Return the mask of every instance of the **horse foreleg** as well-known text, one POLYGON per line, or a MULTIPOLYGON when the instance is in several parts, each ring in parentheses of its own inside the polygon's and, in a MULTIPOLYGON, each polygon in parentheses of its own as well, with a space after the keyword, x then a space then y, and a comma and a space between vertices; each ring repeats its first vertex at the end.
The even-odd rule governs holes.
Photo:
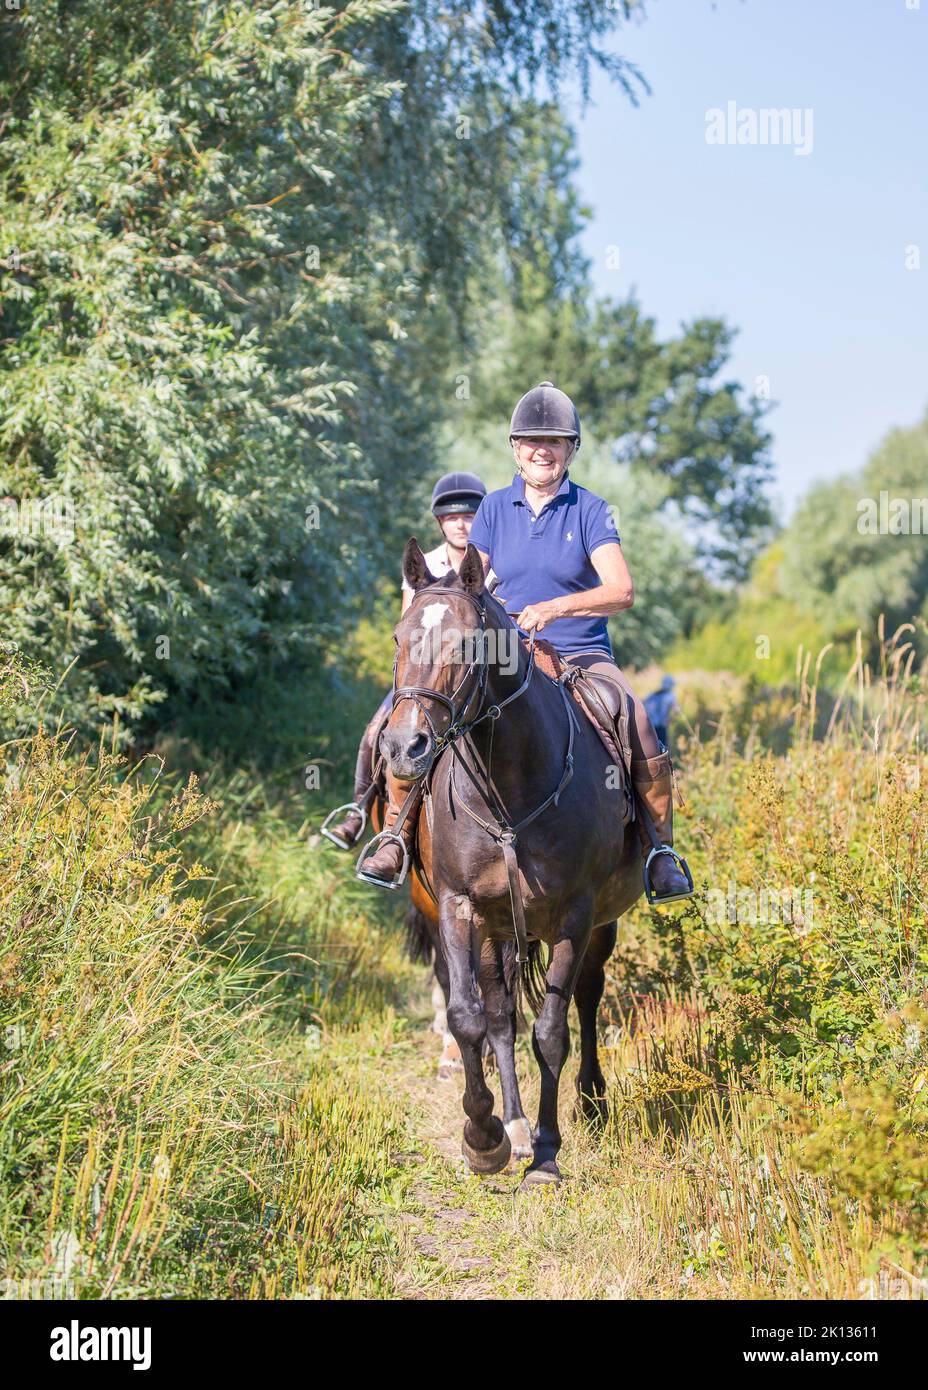
POLYGON ((599 1064, 597 1045, 597 1013, 605 985, 604 966, 614 948, 618 924, 614 922, 593 929, 577 979, 574 996, 580 1023, 581 1055, 577 1083, 578 1098, 577 1105, 579 1112, 589 1121, 604 1121, 607 1115, 605 1080, 599 1064))
POLYGON ((588 921, 570 935, 562 936, 554 945, 548 970, 545 1002, 534 1024, 532 1037, 533 1051, 541 1073, 541 1085, 538 1120, 534 1134, 534 1158, 523 1178, 523 1188, 542 1183, 557 1183, 562 1179, 556 1160, 561 1144, 561 1135, 558 1123, 558 1094, 560 1075, 569 1051, 568 1008, 592 928, 588 921))
POLYGON ((519 1160, 531 1158, 533 1150, 530 1126, 523 1112, 515 1066, 516 996, 506 983, 502 943, 488 940, 483 945, 478 976, 487 1019, 487 1035, 496 1059, 503 1099, 503 1124, 511 1143, 513 1156, 519 1160))
POLYGON ((463 1106, 468 1119, 464 1127, 462 1150, 473 1172, 485 1174, 495 1173, 506 1166, 511 1152, 510 1142, 502 1123, 493 1113, 494 1098, 485 1081, 483 1070, 482 1047, 487 1034, 487 1018, 476 984, 475 954, 471 937, 471 905, 466 897, 451 896, 441 903, 439 921, 440 941, 449 976, 448 1023, 461 1054, 465 1078, 463 1106))

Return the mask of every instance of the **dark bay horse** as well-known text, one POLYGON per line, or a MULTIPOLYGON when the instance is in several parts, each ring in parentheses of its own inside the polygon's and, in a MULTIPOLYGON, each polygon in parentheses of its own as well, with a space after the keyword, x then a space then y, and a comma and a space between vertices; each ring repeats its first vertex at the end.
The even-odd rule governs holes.
POLYGON ((608 754, 588 721, 577 713, 560 684, 539 671, 501 604, 486 591, 480 554, 470 545, 459 571, 435 580, 416 541, 411 539, 404 550, 403 571, 415 594, 394 632, 397 647, 394 706, 379 743, 389 772, 406 783, 424 781, 427 796, 418 821, 413 902, 437 927, 436 971, 446 992, 448 1024, 460 1050, 465 1076, 463 1152, 474 1172, 493 1173, 505 1166, 524 1122, 513 1056, 517 1013, 516 916, 523 936, 521 982, 537 1015, 531 1038, 542 1081, 538 1117, 531 1139, 533 1158, 522 1185, 559 1181, 558 1081, 569 1050, 568 1008, 575 997, 580 1020, 579 1103, 589 1117, 604 1112, 605 1085, 597 1056, 596 1014, 604 986, 604 966, 614 946, 617 919, 643 894, 642 861, 637 832, 623 823, 608 754), (493 1096, 484 1079, 482 1049, 486 1039, 496 1055, 504 1101, 505 1126, 493 1113, 493 1096), (541 944, 548 948, 548 968, 541 967, 541 944))

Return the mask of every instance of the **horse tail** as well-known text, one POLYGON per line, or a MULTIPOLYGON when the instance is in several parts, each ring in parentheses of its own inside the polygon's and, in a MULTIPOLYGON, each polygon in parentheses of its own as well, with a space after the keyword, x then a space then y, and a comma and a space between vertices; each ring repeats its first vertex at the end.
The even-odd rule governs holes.
POLYGON ((415 905, 410 905, 406 915, 405 924, 406 939, 405 944, 408 957, 413 963, 432 964, 434 957, 434 942, 427 918, 415 905))
POLYGON ((520 1024, 524 1024, 523 1003, 527 1003, 536 1016, 541 1012, 545 999, 547 966, 542 960, 542 943, 537 940, 528 941, 528 959, 521 968, 517 960, 517 944, 514 939, 503 943, 504 980, 508 990, 515 993, 517 1011, 520 1018, 520 1024))

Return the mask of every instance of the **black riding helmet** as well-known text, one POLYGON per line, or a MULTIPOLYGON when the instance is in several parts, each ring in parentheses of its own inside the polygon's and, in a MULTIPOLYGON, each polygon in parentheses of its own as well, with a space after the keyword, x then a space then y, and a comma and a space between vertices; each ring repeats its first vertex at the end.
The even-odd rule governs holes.
POLYGON ((487 491, 486 486, 476 475, 468 472, 454 472, 442 476, 435 484, 432 495, 431 508, 433 515, 437 518, 458 513, 476 512, 487 491))
POLYGON ((528 436, 542 435, 571 438, 575 441, 575 452, 579 449, 581 441, 581 428, 579 415, 571 399, 549 381, 544 381, 521 397, 516 406, 511 419, 509 435, 510 440, 528 436))

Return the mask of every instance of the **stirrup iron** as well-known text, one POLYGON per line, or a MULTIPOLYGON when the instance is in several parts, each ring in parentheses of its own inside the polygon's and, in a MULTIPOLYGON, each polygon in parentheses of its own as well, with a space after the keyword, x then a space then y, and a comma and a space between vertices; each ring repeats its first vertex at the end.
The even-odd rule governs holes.
POLYGON ((383 888, 394 890, 399 889, 405 881, 409 867, 409 852, 405 843, 401 836, 389 830, 382 830, 365 845, 358 858, 355 872, 358 879, 383 888), (381 842, 390 840, 399 843, 403 854, 403 862, 398 872, 391 881, 376 877, 363 871, 362 864, 370 856, 371 850, 381 842))
POLYGON ((685 860, 671 845, 655 845, 649 853, 644 865, 643 874, 645 892, 649 905, 662 905, 686 899, 693 895, 694 889, 692 874, 685 860), (670 896, 657 896, 653 890, 650 871, 652 862, 658 855, 670 855, 680 869, 689 884, 689 890, 685 893, 677 893, 670 896))
POLYGON ((357 839, 363 834, 367 821, 367 811, 355 801, 337 807, 326 816, 319 833, 342 850, 350 850, 354 848, 354 844, 350 845, 337 838, 328 828, 331 822, 343 812, 353 811, 361 816, 361 825, 359 829, 357 839))

